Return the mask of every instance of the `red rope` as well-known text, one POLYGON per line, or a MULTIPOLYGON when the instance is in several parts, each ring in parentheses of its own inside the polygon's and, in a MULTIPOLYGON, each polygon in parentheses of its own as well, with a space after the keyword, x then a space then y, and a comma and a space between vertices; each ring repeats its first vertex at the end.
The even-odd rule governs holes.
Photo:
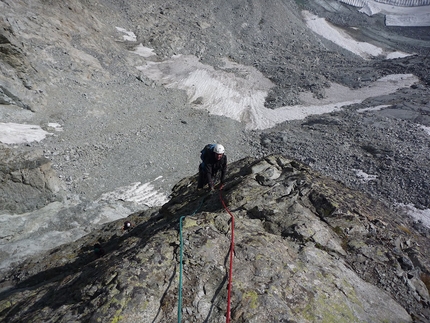
POLYGON ((226 323, 230 323, 231 307, 231 297, 232 277, 233 265, 234 243, 234 217, 233 215, 227 207, 222 197, 221 190, 220 188, 219 193, 220 200, 224 208, 229 214, 231 217, 231 235, 230 254, 229 275, 228 287, 227 304, 226 323))

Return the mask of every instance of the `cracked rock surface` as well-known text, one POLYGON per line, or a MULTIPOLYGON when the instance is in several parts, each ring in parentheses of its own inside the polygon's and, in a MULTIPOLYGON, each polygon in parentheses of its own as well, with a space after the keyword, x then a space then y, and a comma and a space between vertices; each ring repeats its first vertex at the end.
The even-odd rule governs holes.
POLYGON ((197 176, 185 178, 174 187, 171 200, 162 207, 136 213, 126 218, 133 226, 124 231, 121 220, 110 223, 73 243, 52 250, 39 258, 30 259, 7 273, 0 303, 0 317, 8 322, 41 321, 65 322, 70 321, 87 322, 96 320, 130 322, 142 321, 163 322, 176 320, 178 293, 178 262, 183 252, 182 316, 190 322, 225 322, 230 245, 232 222, 222 203, 234 214, 234 249, 231 317, 233 322, 318 322, 328 320, 335 322, 427 322, 429 318, 429 239, 419 232, 399 213, 395 213, 367 195, 347 188, 340 183, 317 173, 305 165, 279 155, 272 155, 260 160, 248 158, 233 163, 223 191, 196 195, 191 187, 196 184, 197 176), (182 216, 183 250, 178 240, 179 220, 182 216), (98 243, 103 251, 92 249, 98 243))
MULTIPOLYGON (((169 322, 175 319, 179 216, 192 214, 201 202, 194 189, 200 149, 210 141, 225 144, 231 166, 224 197, 237 219, 236 269, 242 278, 234 286, 232 317, 236 322, 315 322, 325 317, 334 322, 429 322, 428 306, 429 266, 428 229, 394 207, 399 203, 429 210, 430 115, 429 27, 404 28, 384 26, 383 15, 369 17, 338 1, 210 1, 203 7, 200 1, 74 0, 65 3, 56 1, 2 0, 0 4, 0 122, 35 125, 52 134, 40 141, 14 145, 0 144, 0 215, 7 219, 2 223, 0 261, 12 262, 33 255, 34 238, 43 238, 48 254, 30 259, 3 275, 0 314, 6 321, 127 321, 169 322), (255 68, 274 84, 263 104, 270 109, 301 104, 304 93, 316 101, 325 99, 332 83, 357 90, 365 88, 381 77, 393 74, 414 74, 419 82, 393 93, 370 98, 331 113, 285 122, 261 131, 248 131, 243 123, 197 109, 203 98, 190 102, 185 92, 146 77, 136 68, 143 60, 132 52, 138 43, 154 50, 159 61, 178 55, 192 55, 201 63, 219 69, 225 60, 255 68), (365 60, 312 32, 303 22, 302 10, 307 10, 353 34, 356 39, 414 55, 390 60, 380 57, 365 60), (161 208, 135 204, 127 200, 103 198, 103 194, 136 182, 152 183, 156 190, 172 195, 172 200, 161 208), (122 232, 122 219, 103 226, 105 220, 130 215, 133 231, 122 232), (15 227, 29 240, 15 247, 18 238, 3 229, 15 227), (84 235, 83 239, 60 247, 50 244, 67 236, 72 241, 84 235), (126 40, 117 27, 134 32, 137 41, 126 40), (94 254, 94 244, 100 243, 106 254, 98 259, 94 254)), ((186 253, 185 264, 184 314, 193 322, 223 322, 230 223, 216 196, 207 196, 199 213, 185 220, 186 253)))

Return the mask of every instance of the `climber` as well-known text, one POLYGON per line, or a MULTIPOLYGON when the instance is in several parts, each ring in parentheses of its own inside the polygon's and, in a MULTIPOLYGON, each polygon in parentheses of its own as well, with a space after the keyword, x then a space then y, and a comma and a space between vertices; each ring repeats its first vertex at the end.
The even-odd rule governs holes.
POLYGON ((199 166, 199 173, 198 184, 197 188, 202 189, 207 183, 212 192, 215 188, 215 184, 217 175, 220 170, 220 183, 219 188, 222 189, 224 185, 224 181, 227 170, 227 157, 225 154, 225 150, 223 146, 219 144, 208 144, 201 152, 201 159, 202 161, 199 166))
POLYGON ((127 231, 133 227, 134 226, 130 223, 132 222, 126 221, 125 220, 123 227, 123 231, 127 231))

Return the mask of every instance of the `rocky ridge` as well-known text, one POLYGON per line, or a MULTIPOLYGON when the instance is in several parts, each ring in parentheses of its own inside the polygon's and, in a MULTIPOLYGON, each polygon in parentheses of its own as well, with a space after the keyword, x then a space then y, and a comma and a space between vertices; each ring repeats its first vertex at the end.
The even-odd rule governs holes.
POLYGON ((303 164, 279 155, 273 155, 259 160, 248 158, 232 163, 224 190, 213 193, 195 194, 196 176, 185 178, 174 187, 171 200, 162 207, 136 213, 127 218, 133 225, 131 229, 123 230, 123 220, 110 223, 73 243, 56 248, 42 256, 31 259, 11 270, 2 282, 0 318, 9 322, 87 322, 104 321, 127 322, 170 322, 176 320, 178 299, 179 219, 183 216, 183 318, 189 322, 225 322, 229 249, 231 234, 231 218, 222 204, 221 199, 234 217, 234 250, 231 313, 232 322, 425 322, 430 319, 428 286, 430 282, 429 237, 417 232, 404 215, 394 213, 383 204, 362 193, 348 189, 342 184, 319 174, 303 164), (104 253, 93 248, 98 242, 104 253))
MULTIPOLYGON (((54 229, 73 234, 83 228, 89 235, 70 245, 61 246, 40 257, 29 260, 3 276, 0 317, 13 321, 90 321, 100 319, 161 322, 175 320, 178 216, 191 214, 202 201, 194 195, 195 177, 185 177, 197 170, 198 152, 204 144, 215 141, 225 143, 231 162, 246 156, 266 156, 276 152, 288 157, 271 157, 259 162, 266 171, 252 170, 253 159, 242 160, 235 164, 224 197, 238 218, 236 255, 242 279, 234 288, 233 317, 237 322, 270 321, 303 322, 327 318, 340 321, 428 321, 428 263, 428 229, 413 222, 399 210, 389 210, 382 203, 410 203, 420 208, 429 208, 429 139, 424 127, 429 127, 429 28, 385 28, 382 16, 368 17, 336 1, 258 1, 212 1, 204 8, 199 1, 151 1, 142 6, 141 1, 48 1, 3 0, 0 6, 0 107, 0 121, 36 124, 54 134, 39 142, 11 146, 1 144, 0 214, 26 213, 60 201, 80 201, 58 212, 54 229), (136 32, 138 42, 155 50, 159 60, 176 54, 195 55, 200 61, 217 68, 224 58, 257 68, 276 85, 265 101, 268 108, 300 103, 300 94, 309 91, 316 98, 323 98, 331 81, 353 88, 365 87, 381 76, 397 73, 412 73, 420 78, 419 83, 390 95, 372 98, 338 112, 285 123, 261 132, 245 131, 243 124, 198 110, 182 91, 164 88, 162 84, 147 79, 134 67, 142 62, 131 52, 137 44, 124 39, 117 26, 136 32), (162 174, 164 178, 158 185, 167 192, 184 177, 174 189, 172 201, 162 208, 138 212, 128 218, 136 225, 130 233, 121 231, 122 219, 93 232, 86 216, 103 208, 137 210, 123 201, 97 202, 101 194, 135 181, 149 182, 162 174), (305 25, 299 12, 305 8, 354 34, 356 38, 388 48, 413 52, 415 56, 389 60, 381 58, 362 59, 311 32, 305 25), (316 183, 323 177, 309 167, 376 198, 378 202, 324 177, 322 185, 316 183), (96 259, 93 246, 99 242, 107 254, 96 259), (369 293, 379 313, 373 313, 364 294, 369 293), (50 124, 58 123, 64 131, 55 131, 50 124), (390 314, 380 298, 395 310, 390 314), (266 307, 273 312, 256 313, 262 307, 266 307), (317 312, 305 304, 316 304, 317 312)), ((228 240, 228 217, 221 208, 218 196, 207 196, 198 215, 185 219, 186 246, 193 250, 186 254, 185 274, 194 285, 185 285, 184 315, 194 321, 221 322, 225 313, 225 281, 228 240)), ((35 235, 52 228, 39 228, 35 235)), ((12 237, 4 236, 7 245, 12 237)))

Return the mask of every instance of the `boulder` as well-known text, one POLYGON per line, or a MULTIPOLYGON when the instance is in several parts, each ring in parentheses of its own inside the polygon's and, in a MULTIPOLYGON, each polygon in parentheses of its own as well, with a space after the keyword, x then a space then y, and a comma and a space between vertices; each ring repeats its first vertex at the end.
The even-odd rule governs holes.
POLYGON ((0 151, 0 211, 4 211, 18 214, 35 210, 55 201, 61 201, 63 198, 63 185, 55 172, 52 168, 51 162, 43 156, 41 151, 34 151, 22 149, 2 148, 0 151))

